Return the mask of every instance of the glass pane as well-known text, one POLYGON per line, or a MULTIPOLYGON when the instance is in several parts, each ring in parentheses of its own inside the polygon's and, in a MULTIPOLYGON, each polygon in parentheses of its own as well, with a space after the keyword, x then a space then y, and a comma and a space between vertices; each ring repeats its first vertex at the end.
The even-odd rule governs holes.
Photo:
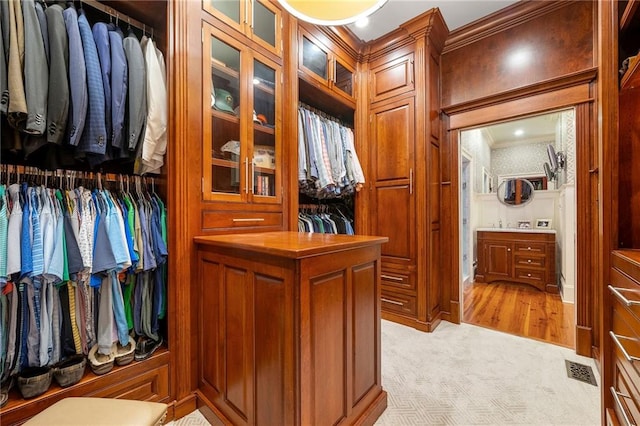
POLYGON ((335 86, 342 91, 351 96, 353 96, 353 75, 351 71, 347 68, 342 65, 338 60, 335 64, 336 68, 336 77, 335 86))
POLYGON ((254 113, 253 122, 254 134, 253 173, 253 194, 263 196, 275 196, 276 146, 275 136, 276 102, 275 93, 276 71, 258 60, 254 60, 254 77, 253 81, 254 91, 254 113))
POLYGON ((212 139, 211 143, 212 155, 212 178, 211 187, 213 192, 240 193, 241 163, 240 140, 240 121, 236 113, 239 109, 240 89, 240 51, 230 46, 217 38, 211 37, 211 77, 212 81, 211 92, 212 139))
POLYGON ((328 55, 312 42, 305 37, 303 37, 303 66, 310 70, 324 79, 328 79, 328 55))
POLYGON ((209 0, 212 7, 218 10, 231 19, 236 22, 240 24, 240 1, 234 0, 209 0))
POLYGON ((276 14, 263 5, 260 1, 255 1, 253 8, 253 33, 270 45, 275 47, 276 43, 276 14))

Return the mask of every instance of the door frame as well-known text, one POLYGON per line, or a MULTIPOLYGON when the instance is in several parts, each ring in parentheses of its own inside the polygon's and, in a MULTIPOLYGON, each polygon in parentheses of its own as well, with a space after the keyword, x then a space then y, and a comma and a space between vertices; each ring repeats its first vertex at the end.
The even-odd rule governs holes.
POLYGON ((502 94, 463 105, 449 107, 444 110, 443 128, 445 149, 442 150, 443 171, 441 176, 442 200, 442 216, 457 218, 444 223, 442 247, 446 252, 441 259, 451 259, 451 262, 442 263, 443 285, 450 285, 449 292, 451 300, 441 301, 449 314, 442 318, 460 324, 462 305, 460 301, 460 244, 447 244, 444 239, 460 241, 460 225, 458 220, 460 213, 459 185, 460 167, 460 130, 566 108, 575 108, 576 134, 576 190, 577 232, 576 255, 577 259, 576 288, 576 353, 599 359, 599 328, 598 279, 600 266, 597 261, 599 257, 598 166, 597 110, 594 97, 596 90, 596 70, 589 70, 562 84, 551 85, 544 92, 539 85, 515 91, 511 94, 502 94))

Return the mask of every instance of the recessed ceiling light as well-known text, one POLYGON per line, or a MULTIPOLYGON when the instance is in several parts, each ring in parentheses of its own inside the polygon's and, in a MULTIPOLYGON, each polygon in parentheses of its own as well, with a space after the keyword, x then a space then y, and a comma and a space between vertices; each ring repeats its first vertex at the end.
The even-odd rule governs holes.
POLYGON ((520 129, 517 129, 514 133, 515 136, 522 136, 524 134, 524 130, 520 129))
POLYGON ((359 28, 363 28, 367 26, 369 22, 369 21, 368 17, 362 17, 355 22, 355 26, 359 28))

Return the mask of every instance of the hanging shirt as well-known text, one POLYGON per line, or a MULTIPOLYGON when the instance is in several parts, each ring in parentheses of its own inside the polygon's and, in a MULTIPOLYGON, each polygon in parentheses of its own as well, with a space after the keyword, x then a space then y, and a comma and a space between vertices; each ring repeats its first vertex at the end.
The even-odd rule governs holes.
MULTIPOLYGON (((8 198, 6 192, 6 185, 0 185, 0 292, 7 280, 7 252, 8 230, 8 198)), ((0 50, 0 54, 4 54, 0 50)))
POLYGON ((164 66, 164 61, 161 54, 156 49, 152 39, 143 40, 142 44, 146 68, 147 117, 142 152, 142 173, 158 173, 163 164, 163 156, 166 150, 167 130, 167 93, 164 66))
POLYGON ((11 184, 8 189, 10 198, 12 203, 12 209, 9 217, 7 241, 8 246, 14 248, 8 251, 7 256, 7 276, 20 272, 21 268, 21 247, 22 225, 22 219, 23 213, 20 198, 20 185, 16 183, 17 184, 11 184))

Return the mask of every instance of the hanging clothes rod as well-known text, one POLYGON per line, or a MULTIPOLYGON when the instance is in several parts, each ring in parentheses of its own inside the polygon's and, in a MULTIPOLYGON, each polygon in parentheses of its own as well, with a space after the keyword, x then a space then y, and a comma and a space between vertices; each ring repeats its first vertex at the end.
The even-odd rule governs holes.
POLYGON ((117 19, 115 21, 122 21, 143 31, 143 33, 150 33, 152 39, 154 30, 152 26, 147 26, 147 25, 128 16, 112 8, 101 3, 96 0, 81 0, 81 3, 90 6, 107 14, 117 19))

